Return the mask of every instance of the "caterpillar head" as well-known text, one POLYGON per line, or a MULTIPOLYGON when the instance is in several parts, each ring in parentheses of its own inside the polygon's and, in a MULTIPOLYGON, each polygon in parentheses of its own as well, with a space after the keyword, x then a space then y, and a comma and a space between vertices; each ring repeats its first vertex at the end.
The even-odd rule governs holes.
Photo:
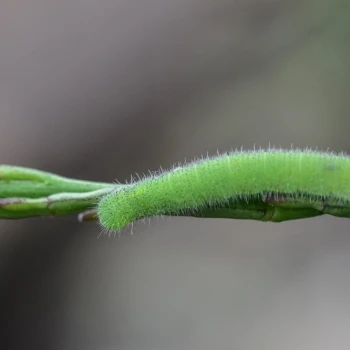
POLYGON ((133 201, 128 194, 129 189, 119 189, 108 194, 101 199, 98 205, 98 216, 100 224, 106 229, 112 231, 118 231, 126 227, 130 223, 136 219, 135 210, 136 205, 133 205, 133 201))

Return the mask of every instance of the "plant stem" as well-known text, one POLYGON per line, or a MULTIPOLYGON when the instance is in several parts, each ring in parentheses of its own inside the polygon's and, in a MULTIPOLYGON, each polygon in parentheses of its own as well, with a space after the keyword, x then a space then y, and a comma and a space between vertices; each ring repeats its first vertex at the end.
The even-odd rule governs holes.
POLYGON ((104 195, 110 192, 115 187, 111 186, 110 187, 94 191, 83 193, 64 193, 54 194, 46 197, 38 198, 12 198, 0 199, 0 218, 5 219, 19 219, 36 216, 45 216, 49 215, 58 216, 81 212, 96 207, 99 199, 104 195))
POLYGON ((87 181, 68 178, 56 175, 51 173, 33 169, 15 166, 4 165, 0 165, 0 198, 11 198, 15 197, 36 198, 44 197, 59 193, 81 193, 93 191, 105 188, 110 188, 114 184, 108 183, 87 181))
POLYGON ((113 189, 124 186, 108 183, 87 181, 67 178, 43 171, 18 166, 0 165, 0 219, 18 219, 35 216, 52 215, 64 215, 83 211, 94 208, 98 202, 99 198, 113 189))

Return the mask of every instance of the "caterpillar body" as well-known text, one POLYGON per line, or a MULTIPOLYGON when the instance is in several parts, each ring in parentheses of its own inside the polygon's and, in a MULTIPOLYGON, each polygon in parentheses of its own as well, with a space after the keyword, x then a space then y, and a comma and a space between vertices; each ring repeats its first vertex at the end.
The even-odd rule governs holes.
POLYGON ((336 155, 331 153, 306 150, 278 150, 274 149, 243 152, 235 152, 201 160, 167 171, 158 173, 137 182, 113 191, 102 198, 98 205, 98 215, 101 225, 108 230, 119 230, 136 220, 161 215, 187 215, 200 216, 201 212, 211 208, 222 208, 235 201, 244 201, 248 202, 266 195, 283 195, 287 198, 307 198, 308 202, 315 199, 328 200, 341 204, 350 202, 350 158, 342 154, 336 155))

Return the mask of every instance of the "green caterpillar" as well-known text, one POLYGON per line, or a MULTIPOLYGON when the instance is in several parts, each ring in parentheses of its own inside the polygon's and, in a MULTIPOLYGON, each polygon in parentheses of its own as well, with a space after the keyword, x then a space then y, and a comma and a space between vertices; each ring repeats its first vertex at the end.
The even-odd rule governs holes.
POLYGON ((165 172, 161 172, 116 190, 102 198, 98 206, 98 215, 101 225, 108 230, 120 230, 136 220, 161 215, 179 215, 188 216, 238 218, 277 222, 286 220, 302 218, 325 214, 329 214, 337 216, 350 217, 350 158, 342 154, 336 155, 331 153, 306 150, 278 150, 274 149, 243 152, 235 152, 201 160, 165 172))

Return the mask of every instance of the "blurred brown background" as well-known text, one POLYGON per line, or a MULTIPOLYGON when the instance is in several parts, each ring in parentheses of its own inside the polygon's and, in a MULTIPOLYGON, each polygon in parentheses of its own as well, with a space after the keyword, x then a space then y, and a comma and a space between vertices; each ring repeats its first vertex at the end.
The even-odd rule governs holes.
MULTIPOLYGON (((77 0, 43 1, 3 0, 0 5, 0 162, 39 168, 72 177, 104 181, 129 180, 131 174, 166 168, 178 161, 233 148, 274 145, 285 147, 316 147, 350 152, 349 136, 350 40, 350 3, 342 0, 77 0)), ((76 216, 65 218, 42 218, 0 223, 0 349, 270 349, 348 349, 350 345, 350 276, 350 236, 348 220, 328 217, 276 224, 241 221, 174 218, 137 225, 132 236, 127 231, 123 237, 97 238, 100 232, 98 225, 77 223, 76 216)))

